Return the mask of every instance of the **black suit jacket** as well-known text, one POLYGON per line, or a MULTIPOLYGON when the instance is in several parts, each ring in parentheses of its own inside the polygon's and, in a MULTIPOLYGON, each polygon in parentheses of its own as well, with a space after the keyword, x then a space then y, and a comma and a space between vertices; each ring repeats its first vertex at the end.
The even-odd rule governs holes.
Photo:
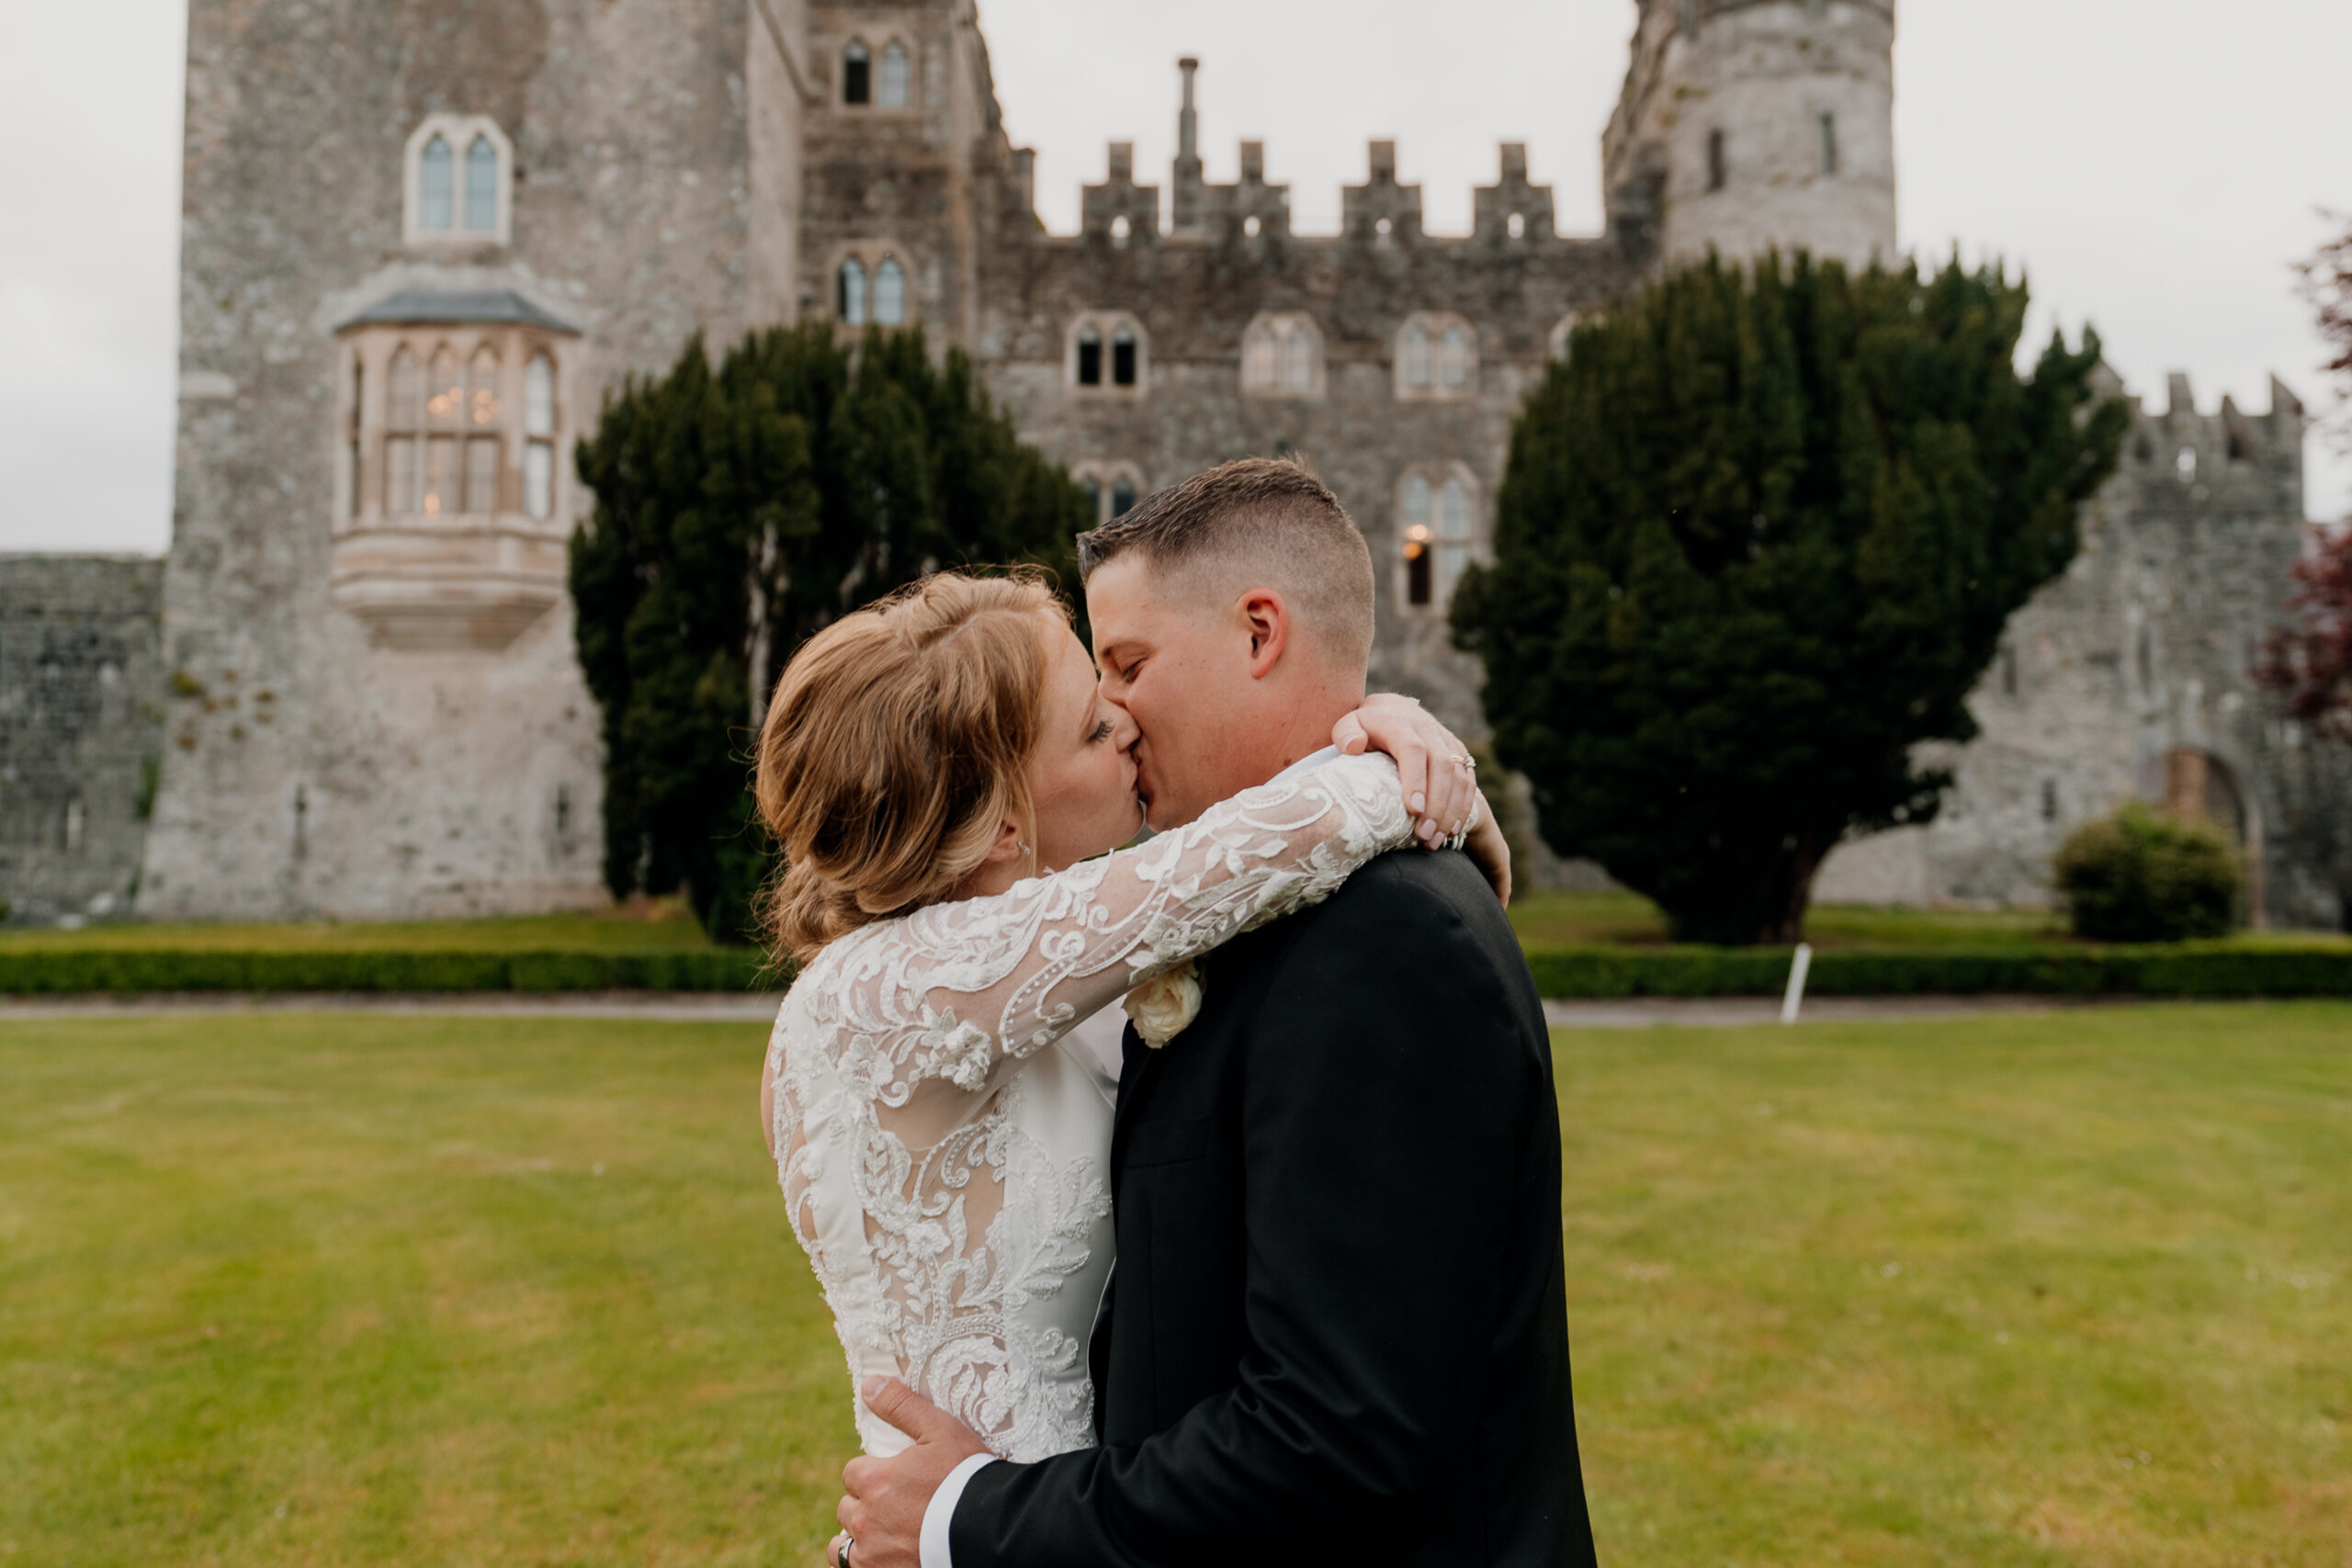
POLYGON ((1112 1158, 1118 1257, 1091 1347, 1100 1447, 1028 1465, 992 1464, 973 1476, 951 1523, 954 1568, 1164 1568, 1194 1563, 1591 1564, 1595 1559, 1576 1447, 1565 1316, 1557 1111, 1542 1007, 1508 921, 1464 856, 1408 849, 1374 861, 1324 904, 1238 938, 1204 961, 1204 1002, 1193 1023, 1160 1052, 1144 1050, 1130 1029, 1112 1158))

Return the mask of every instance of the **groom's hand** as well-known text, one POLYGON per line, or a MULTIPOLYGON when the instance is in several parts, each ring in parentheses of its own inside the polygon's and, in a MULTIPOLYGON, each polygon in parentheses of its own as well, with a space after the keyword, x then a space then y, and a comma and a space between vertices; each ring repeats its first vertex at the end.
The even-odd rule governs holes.
POLYGON ((863 1457, 852 1461, 843 1471, 844 1495, 837 1510, 838 1521, 852 1539, 851 1568, 920 1568, 921 1530, 932 1496, 953 1470, 972 1455, 988 1451, 981 1440, 959 1421, 922 1398, 898 1379, 867 1378, 860 1391, 869 1409, 915 1440, 910 1447, 888 1459, 863 1457))

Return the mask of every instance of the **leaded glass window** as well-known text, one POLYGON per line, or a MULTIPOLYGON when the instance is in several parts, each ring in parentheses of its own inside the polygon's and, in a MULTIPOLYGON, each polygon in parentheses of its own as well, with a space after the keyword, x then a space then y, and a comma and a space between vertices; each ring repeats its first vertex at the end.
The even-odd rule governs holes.
POLYGON ((426 142, 420 158, 420 227, 430 231, 447 231, 454 227, 455 162, 451 147, 445 138, 436 134, 426 142))
POLYGON ((1468 378, 1469 349, 1467 333, 1458 326, 1445 330, 1441 342, 1441 368, 1442 384, 1449 389, 1458 389, 1466 386, 1468 378))
POLYGON ((1403 353, 1405 379, 1408 387, 1426 388, 1430 382, 1430 345, 1428 332, 1416 325, 1406 333, 1403 353))
POLYGON ((466 184, 465 229, 487 234, 496 230, 498 168, 498 152, 487 136, 478 134, 469 144, 466 158, 466 184))
POLYGON ((865 270, 862 263, 854 257, 842 261, 838 274, 836 311, 838 320, 849 326, 864 326, 867 320, 867 283, 865 270))
POLYGON ((879 107, 889 108, 905 108, 909 104, 910 67, 909 52, 903 45, 894 41, 884 48, 880 60, 877 99, 879 107))
POLYGON ((875 272, 874 319, 879 325, 894 327, 903 324, 906 318, 906 280, 903 268, 894 257, 886 257, 879 264, 875 272))

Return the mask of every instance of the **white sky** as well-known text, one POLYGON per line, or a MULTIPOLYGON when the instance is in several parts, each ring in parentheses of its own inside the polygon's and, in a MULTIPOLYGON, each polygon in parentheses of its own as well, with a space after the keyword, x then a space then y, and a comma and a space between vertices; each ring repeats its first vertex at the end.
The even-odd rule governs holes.
MULTIPOLYGON (((1928 254, 2000 255, 2028 269, 2039 302, 2032 337, 2096 323, 2114 367, 2161 407, 2165 372, 2188 369, 2205 408, 2225 391, 2259 412, 2274 369, 2318 412, 2332 405, 2308 309, 2294 294, 2291 265, 2325 235, 2317 208, 2352 209, 2352 138, 2340 76, 2352 53, 2352 3, 2320 0, 1899 0, 1896 127, 1902 240, 1928 254)), ((1212 180, 1235 178, 1238 139, 1266 141, 1270 178, 1289 181, 1301 231, 1335 230, 1340 184, 1363 180, 1367 139, 1395 138, 1403 178, 1420 181, 1431 231, 1466 231, 1472 186, 1495 178, 1497 141, 1526 141, 1534 179, 1554 185, 1565 232, 1599 232, 1599 139, 1623 73, 1634 0, 979 0, 1013 138, 1038 149, 1038 201, 1049 227, 1074 230, 1080 183, 1102 178, 1105 141, 1133 140, 1143 176, 1161 180, 1173 150, 1177 55, 1199 54, 1203 149, 1212 180)), ((64 6, 16 1, 0 11, 0 549, 162 550, 169 537, 176 330, 176 229, 184 0, 111 0, 64 6)), ((2332 518, 2352 507, 2352 463, 2312 438, 2309 510, 2332 518)))

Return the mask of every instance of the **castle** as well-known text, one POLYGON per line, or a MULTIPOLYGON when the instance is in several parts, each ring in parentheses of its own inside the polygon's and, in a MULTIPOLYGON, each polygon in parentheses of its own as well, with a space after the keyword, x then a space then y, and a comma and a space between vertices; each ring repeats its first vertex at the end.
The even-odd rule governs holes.
MULTIPOLYGON (((599 903, 597 719, 573 658, 564 545, 589 507, 567 456, 620 377, 665 367, 697 329, 717 344, 774 321, 910 325, 968 352, 1023 434, 1079 475, 1107 518, 1155 488, 1232 456, 1298 452, 1339 491, 1372 544, 1380 591, 1374 685, 1418 694, 1457 727, 1476 730, 1476 665, 1449 645, 1443 612, 1454 579, 1483 552, 1513 416, 1575 321, 1668 260, 1801 245, 1858 264, 1895 254, 1891 0, 1641 0, 1624 93, 1604 137, 1605 231, 1565 238, 1520 146, 1505 144, 1466 236, 1431 236, 1389 143, 1374 141, 1335 236, 1297 235, 1258 144, 1242 143, 1237 184, 1205 182, 1187 59, 1167 203, 1115 141, 1073 237, 1047 234, 1035 214, 1032 157, 1004 132, 973 0, 190 0, 180 382, 175 536, 144 651, 120 627, 152 566, 90 561, 62 600, 51 562, 0 564, 0 888, 26 920, 136 908, 153 918, 451 915, 599 903)), ((2329 762, 2263 716, 2239 645, 2273 615, 2301 528, 2301 412, 2282 389, 2267 416, 2197 414, 2177 389, 2086 522, 2085 559, 2023 614, 1976 706, 1984 725, 1943 820, 1841 850, 1823 891, 1897 899, 2032 900, 2057 835, 2134 791, 2219 816, 2257 849, 2269 918, 2335 923, 2336 867, 2309 797, 2329 762)))

